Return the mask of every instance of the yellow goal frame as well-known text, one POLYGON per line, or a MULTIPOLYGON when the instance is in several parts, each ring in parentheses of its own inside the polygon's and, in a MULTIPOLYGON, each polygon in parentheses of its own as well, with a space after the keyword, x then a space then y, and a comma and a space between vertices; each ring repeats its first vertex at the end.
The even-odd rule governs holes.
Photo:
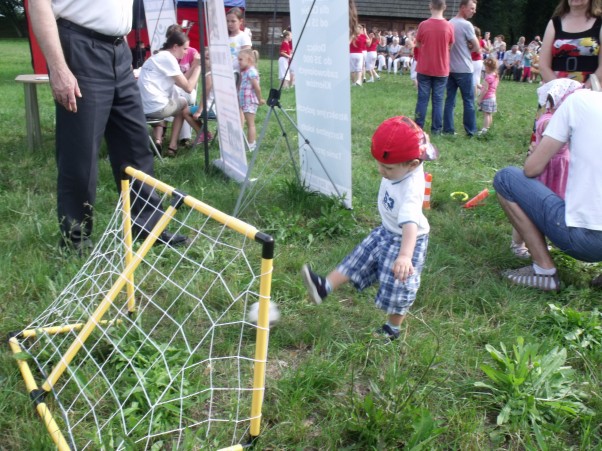
MULTIPOLYGON (((103 320, 104 315, 120 293, 126 288, 128 309, 131 314, 137 309, 134 295, 135 281, 135 271, 160 235, 167 227, 181 205, 185 205, 262 245, 261 269, 259 289, 259 311, 257 323, 253 383, 249 433, 251 442, 260 434, 261 416, 264 394, 269 332, 269 305, 270 301, 274 251, 274 241, 271 236, 242 221, 177 190, 173 187, 131 167, 126 167, 121 183, 121 194, 123 207, 125 254, 125 266, 119 278, 110 289, 87 322, 35 329, 26 329, 10 334, 8 342, 36 410, 55 444, 60 451, 71 450, 70 446, 45 402, 45 398, 67 369, 90 335, 98 325, 109 326, 119 321, 111 321, 103 320), (135 254, 132 250, 132 227, 129 190, 131 177, 171 197, 172 202, 135 254), (37 383, 30 367, 25 359, 19 358, 24 351, 19 341, 34 337, 41 332, 48 334, 60 334, 78 330, 78 335, 41 385, 37 383)), ((243 450, 244 444, 227 447, 222 450, 243 450)))

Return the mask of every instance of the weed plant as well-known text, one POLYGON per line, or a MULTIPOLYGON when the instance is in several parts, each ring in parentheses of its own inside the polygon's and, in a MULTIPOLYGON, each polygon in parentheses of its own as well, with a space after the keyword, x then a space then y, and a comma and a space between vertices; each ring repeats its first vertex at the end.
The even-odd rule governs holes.
POLYGON ((565 346, 574 350, 584 352, 594 351, 594 353, 602 347, 602 313, 596 309, 592 311, 579 311, 568 306, 563 307, 559 307, 554 304, 549 304, 549 313, 543 317, 541 322, 543 327, 547 326, 548 331, 556 334, 565 346))
MULTIPOLYGON (((599 265, 585 265, 556 252, 554 256, 563 285, 561 293, 545 293, 509 285, 499 276, 502 269, 524 266, 509 251, 510 227, 494 196, 489 196, 482 206, 466 211, 449 193, 462 190, 471 196, 490 186, 495 172, 504 166, 523 164, 535 116, 537 85, 502 81, 498 89, 498 112, 485 138, 468 139, 462 131, 462 105, 456 107, 457 136, 432 136, 441 158, 424 166, 433 176, 432 209, 426 212, 432 228, 426 266, 417 300, 397 342, 387 345, 373 338, 372 331, 384 322, 384 315, 373 307, 375 288, 359 292, 346 286, 319 306, 310 304, 299 276, 300 266, 308 261, 319 273, 326 273, 378 223, 376 199, 380 179, 369 150, 371 134, 382 120, 395 115, 413 115, 417 95, 407 75, 382 75, 382 81, 351 89, 352 116, 353 210, 343 210, 335 200, 305 192, 296 180, 292 160, 277 122, 264 123, 267 108, 259 109, 257 124, 266 134, 258 152, 253 196, 241 213, 242 219, 274 235, 276 240, 272 294, 283 315, 271 332, 262 428, 257 449, 455 449, 459 450, 547 448, 553 450, 602 449, 602 362, 599 338, 588 340, 588 361, 576 365, 575 352, 565 338, 573 329, 560 325, 566 332, 538 327, 550 304, 580 312, 601 311, 600 293, 588 284, 602 269, 599 265), (542 441, 532 427, 542 421, 514 421, 513 409, 498 419, 507 402, 504 393, 516 393, 492 380, 481 368, 489 363, 499 343, 516 343, 521 336, 526 346, 543 344, 528 354, 539 362, 541 386, 555 386, 585 395, 570 400, 584 405, 568 417, 552 409, 540 414, 547 420, 542 441), (572 365, 571 385, 559 385, 558 373, 569 383, 563 354, 572 365), (491 397, 475 390, 474 383, 489 384, 491 397)), ((56 173, 54 158, 54 107, 48 86, 38 86, 43 146, 30 153, 26 147, 23 88, 13 81, 17 75, 31 72, 29 48, 26 40, 4 40, 0 42, 0 153, 0 266, 1 330, 4 334, 21 329, 45 309, 85 262, 57 252, 56 173)), ((0 447, 4 449, 49 449, 53 446, 32 405, 11 353, 0 353, 0 447)), ((240 187, 213 169, 205 171, 204 151, 183 149, 177 159, 156 163, 156 177, 229 214, 234 210, 240 187)), ((94 237, 102 233, 118 198, 106 154, 101 156, 94 237)), ((281 104, 294 117, 294 89, 282 92, 281 104)), ((270 87, 268 60, 260 61, 264 98, 270 87)), ((102 440, 109 449, 122 438, 108 434, 102 440)), ((199 440, 198 430, 187 431, 190 447, 199 440)), ((219 157, 216 145, 209 149, 211 160, 219 157)), ((295 131, 285 130, 296 146, 295 131)), ((207 448, 217 448, 220 443, 206 443, 207 448)))
POLYGON ((585 394, 576 387, 573 368, 566 366, 567 349, 555 347, 548 352, 542 351, 542 346, 537 343, 525 343, 523 337, 518 337, 510 352, 502 342, 499 350, 488 344, 486 348, 494 362, 495 366, 482 364, 481 368, 488 378, 488 382, 476 382, 475 386, 489 390, 495 404, 500 409, 496 421, 498 426, 509 425, 509 430, 520 435, 524 434, 527 444, 531 441, 531 430, 536 444, 545 449, 547 444, 545 437, 553 427, 566 418, 573 418, 582 415, 586 417, 592 415, 582 402, 585 394))

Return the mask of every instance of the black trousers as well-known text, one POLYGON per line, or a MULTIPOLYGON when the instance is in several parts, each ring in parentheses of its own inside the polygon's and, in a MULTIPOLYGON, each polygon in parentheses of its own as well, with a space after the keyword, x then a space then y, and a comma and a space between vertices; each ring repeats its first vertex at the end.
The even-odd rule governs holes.
POLYGON ((523 69, 524 68, 513 67, 513 77, 514 81, 520 81, 522 75, 523 69))
MULTIPOLYGON (((82 96, 77 99, 77 113, 69 112, 60 105, 56 104, 56 158, 58 170, 57 191, 57 207, 60 230, 66 240, 81 241, 90 236, 93 228, 93 208, 96 198, 99 151, 103 137, 106 141, 113 174, 119 192, 122 166, 130 165, 148 174, 153 175, 153 156, 149 150, 146 124, 137 83, 131 69, 131 51, 123 41, 116 45, 95 39, 59 25, 59 35, 67 63, 77 80, 82 96)), ((155 210, 161 200, 153 191, 137 185, 138 195, 131 199, 136 226, 150 230, 157 221, 161 213, 155 210)))

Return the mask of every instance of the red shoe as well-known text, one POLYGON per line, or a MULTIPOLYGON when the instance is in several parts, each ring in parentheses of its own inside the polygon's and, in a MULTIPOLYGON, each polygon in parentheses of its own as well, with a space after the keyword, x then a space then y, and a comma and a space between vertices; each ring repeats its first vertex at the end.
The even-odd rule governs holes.
POLYGON ((208 131, 205 133, 201 131, 197 134, 197 136, 194 143, 195 146, 205 142, 209 142, 213 139, 213 135, 208 131))
POLYGON ((205 136, 203 132, 201 131, 199 132, 198 132, 197 136, 193 144, 193 146, 195 146, 205 142, 205 136))

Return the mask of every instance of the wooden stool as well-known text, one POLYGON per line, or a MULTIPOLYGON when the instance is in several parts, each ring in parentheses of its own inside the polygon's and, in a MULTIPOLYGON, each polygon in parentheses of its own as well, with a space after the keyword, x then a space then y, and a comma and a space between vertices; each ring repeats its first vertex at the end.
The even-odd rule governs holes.
POLYGON ((50 83, 47 75, 27 74, 29 75, 20 75, 16 77, 15 81, 23 84, 24 88, 25 100, 26 126, 28 148, 32 151, 41 146, 41 134, 38 102, 37 93, 37 85, 50 83))

